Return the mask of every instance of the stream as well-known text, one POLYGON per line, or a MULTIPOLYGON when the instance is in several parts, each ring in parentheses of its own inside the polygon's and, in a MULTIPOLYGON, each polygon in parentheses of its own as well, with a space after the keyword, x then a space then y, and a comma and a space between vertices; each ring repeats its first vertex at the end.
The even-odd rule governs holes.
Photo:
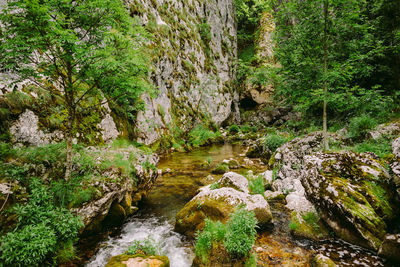
MULTIPOLYGON (((162 156, 157 167, 163 171, 147 198, 143 199, 138 213, 131 217, 124 225, 118 235, 110 237, 99 245, 100 249, 96 253, 86 264, 87 267, 96 267, 105 266, 111 257, 124 253, 134 240, 142 240, 150 237, 158 243, 162 252, 169 258, 171 267, 186 267, 191 266, 194 257, 193 248, 193 241, 188 240, 183 236, 173 231, 176 213, 197 193, 198 188, 219 179, 222 175, 215 175, 209 176, 212 168, 225 159, 233 158, 244 164, 244 147, 240 145, 225 144, 205 147, 189 152, 176 152, 162 156), (206 161, 210 165, 204 166, 206 161)), ((342 241, 330 240, 323 242, 315 242, 307 240, 296 240, 291 237, 289 230, 289 216, 282 203, 271 203, 271 210, 273 214, 275 223, 273 230, 264 232, 258 234, 255 249, 258 254, 258 265, 263 266, 309 266, 308 262, 311 255, 317 252, 332 258, 338 266, 389 266, 380 258, 373 253, 342 241)), ((266 166, 256 159, 249 162, 246 158, 246 168, 242 167, 233 171, 242 173, 250 169, 256 173, 266 170, 266 166)))

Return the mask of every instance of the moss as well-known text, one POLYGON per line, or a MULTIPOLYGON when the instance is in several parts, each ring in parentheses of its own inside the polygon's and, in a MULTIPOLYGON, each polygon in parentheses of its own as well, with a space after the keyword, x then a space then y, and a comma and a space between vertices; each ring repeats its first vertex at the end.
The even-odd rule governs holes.
POLYGON ((302 214, 298 214, 298 213, 294 211, 290 213, 291 221, 289 226, 291 234, 296 237, 301 238, 305 238, 314 240, 318 241, 319 240, 325 239, 329 237, 328 231, 317 214, 313 212, 310 212, 302 214))
POLYGON ((211 172, 214 174, 224 174, 224 173, 229 171, 229 165, 225 163, 220 163, 222 164, 218 164, 211 172))

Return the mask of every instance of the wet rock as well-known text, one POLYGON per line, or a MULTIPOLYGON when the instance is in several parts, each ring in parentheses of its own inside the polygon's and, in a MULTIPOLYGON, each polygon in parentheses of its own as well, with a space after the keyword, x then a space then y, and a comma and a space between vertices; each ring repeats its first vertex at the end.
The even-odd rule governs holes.
POLYGON ((378 255, 400 263, 400 234, 389 234, 387 235, 386 235, 382 244, 379 250, 378 255))
POLYGON ((267 164, 272 154, 272 153, 268 148, 264 146, 265 139, 264 138, 260 138, 256 140, 251 144, 250 144, 249 148, 246 153, 246 157, 253 158, 260 158, 263 163, 267 164))
POLYGON ((331 227, 338 236, 347 241, 377 251, 379 248, 386 233, 387 227, 386 222, 394 217, 395 211, 391 204, 394 194, 394 187, 387 171, 378 161, 373 154, 358 154, 351 152, 342 152, 340 153, 317 153, 304 157, 304 167, 301 173, 301 180, 308 198, 317 208, 325 222, 331 227))
POLYGON ((313 267, 335 267, 337 266, 330 258, 325 256, 321 254, 318 254, 313 257, 312 258, 310 262, 310 266, 313 267))
POLYGON ((248 180, 243 176, 234 172, 228 172, 227 174, 226 172, 218 182, 218 183, 221 187, 230 187, 237 190, 245 193, 249 193, 248 184, 248 180))
POLYGON ((122 266, 131 267, 168 267, 170 266, 168 257, 164 256, 150 256, 138 254, 136 255, 121 255, 113 256, 107 264, 106 267, 124 267, 122 266))
POLYGON ((186 204, 182 210, 180 210, 176 216, 175 230, 178 232, 193 238, 196 232, 204 228, 204 222, 205 218, 209 218, 212 220, 217 220, 225 222, 229 219, 229 215, 233 212, 236 207, 243 204, 247 210, 253 211, 255 212, 259 227, 262 228, 269 226, 272 220, 272 216, 268 202, 260 195, 251 195, 231 188, 225 187, 218 189, 211 190, 209 185, 201 189, 200 193, 196 195, 193 199, 186 204))

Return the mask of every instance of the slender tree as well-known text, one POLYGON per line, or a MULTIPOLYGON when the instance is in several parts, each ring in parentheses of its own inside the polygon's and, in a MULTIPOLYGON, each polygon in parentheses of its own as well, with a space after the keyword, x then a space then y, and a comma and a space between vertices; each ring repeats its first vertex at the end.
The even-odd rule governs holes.
POLYGON ((128 108, 135 105, 139 96, 146 88, 146 81, 148 69, 148 64, 143 48, 147 39, 147 33, 129 15, 121 0, 8 0, 0 14, 1 33, 0 38, 0 71, 7 71, 13 73, 17 77, 16 81, 27 81, 51 93, 60 97, 67 114, 65 123, 66 157, 66 166, 65 177, 66 181, 71 177, 72 165, 72 142, 77 115, 77 112, 83 112, 83 108, 90 108, 94 105, 100 105, 104 102, 110 101, 128 108))

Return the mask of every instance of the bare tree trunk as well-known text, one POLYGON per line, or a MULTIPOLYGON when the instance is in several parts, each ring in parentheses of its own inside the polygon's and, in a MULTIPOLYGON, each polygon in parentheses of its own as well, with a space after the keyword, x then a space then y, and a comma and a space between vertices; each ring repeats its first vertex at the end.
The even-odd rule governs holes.
POLYGON ((328 138, 327 133, 327 99, 326 101, 327 93, 327 83, 326 79, 327 71, 327 52, 328 46, 327 41, 328 43, 327 37, 328 39, 327 32, 328 8, 328 0, 325 0, 324 3, 324 90, 323 111, 323 144, 324 150, 328 150, 329 148, 328 138))
POLYGON ((73 110, 69 108, 68 115, 67 129, 66 136, 66 160, 65 167, 66 165, 65 176, 65 180, 68 181, 70 180, 72 171, 72 158, 73 154, 72 147, 72 133, 74 118, 73 110))

